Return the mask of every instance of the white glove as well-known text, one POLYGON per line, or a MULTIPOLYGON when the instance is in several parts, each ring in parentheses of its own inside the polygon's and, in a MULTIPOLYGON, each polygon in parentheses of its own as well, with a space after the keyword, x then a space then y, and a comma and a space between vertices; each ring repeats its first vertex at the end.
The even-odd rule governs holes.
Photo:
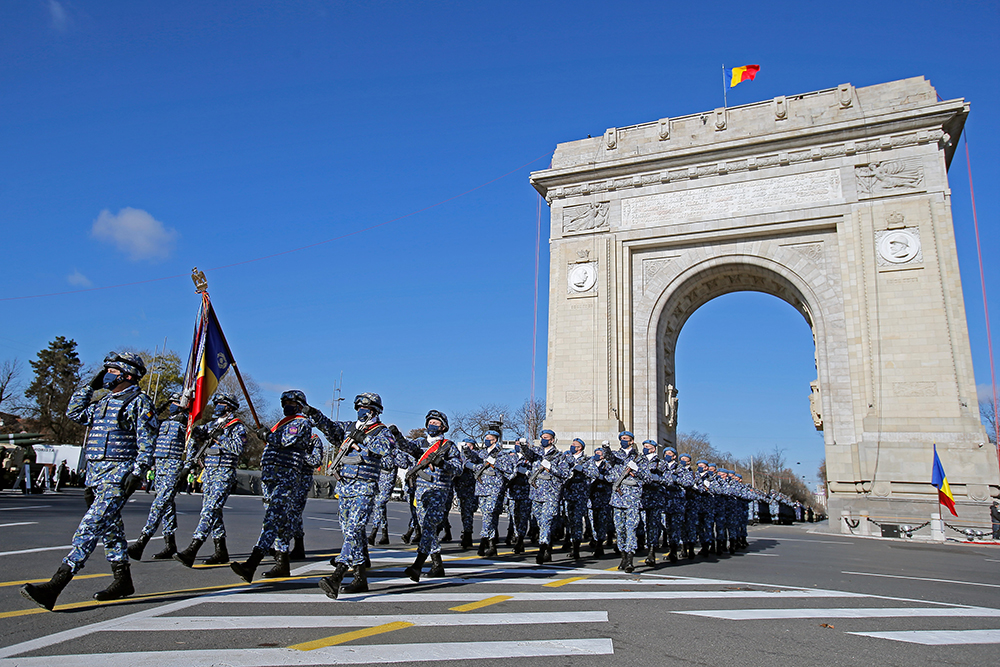
POLYGON ((626 467, 634 472, 638 470, 638 468, 637 464, 633 461, 629 461, 626 465, 626 467))
POLYGON ((546 469, 547 470, 551 469, 551 464, 547 459, 543 459, 541 463, 542 467, 546 469))
POLYGON ((486 458, 486 464, 487 462, 491 466, 495 464, 495 459, 492 455, 486 458))

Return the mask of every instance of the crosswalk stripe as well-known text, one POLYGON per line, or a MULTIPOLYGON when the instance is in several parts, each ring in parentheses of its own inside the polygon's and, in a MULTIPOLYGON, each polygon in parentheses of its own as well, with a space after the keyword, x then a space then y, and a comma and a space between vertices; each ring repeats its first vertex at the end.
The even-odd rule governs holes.
POLYGON ((855 619, 870 618, 974 617, 1000 617, 1000 609, 973 607, 937 608, 874 608, 867 608, 757 609, 708 610, 674 611, 673 613, 728 620, 766 620, 820 618, 834 618, 855 619))
POLYGON ((938 631, 928 630, 884 632, 852 632, 847 634, 925 645, 936 645, 1000 644, 1000 629, 982 629, 980 630, 958 630, 938 631))
POLYGON ((30 525, 35 525, 39 522, 16 522, 12 523, 0 524, 0 528, 9 527, 23 526, 30 525))
POLYGON ((104 629, 108 631, 127 632, 146 631, 201 631, 294 628, 368 627, 381 624, 391 620, 407 622, 419 627, 470 626, 599 623, 608 622, 608 614, 605 610, 568 613, 534 612, 508 613, 355 615, 305 616, 177 616, 128 619, 121 623, 104 629))
POLYGON ((92 667, 96 664, 106 667, 211 667, 222 664, 232 667, 297 667, 318 665, 411 662, 595 655, 611 655, 615 653, 611 638, 592 639, 392 644, 326 647, 307 652, 283 648, 221 649, 190 651, 164 651, 44 656, 0 660, 0 667, 51 667, 54 663, 64 667, 92 667))

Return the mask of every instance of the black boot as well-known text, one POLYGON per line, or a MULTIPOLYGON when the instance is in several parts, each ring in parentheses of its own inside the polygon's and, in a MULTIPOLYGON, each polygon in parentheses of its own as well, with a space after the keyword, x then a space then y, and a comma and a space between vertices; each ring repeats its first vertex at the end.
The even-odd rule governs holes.
POLYGON ((620 556, 622 554, 616 541, 612 543, 609 537, 609 544, 612 548, 615 555, 619 555, 620 556))
POLYGON ((446 521, 444 525, 444 535, 441 541, 443 543, 450 543, 453 539, 451 531, 450 522, 446 521))
POLYGON ((541 565, 546 562, 546 553, 549 547, 549 545, 543 543, 539 545, 538 551, 536 557, 536 564, 541 565))
POLYGON ((695 545, 694 541, 688 545, 688 549, 687 554, 688 559, 693 560, 696 558, 695 545))
POLYGON ((293 547, 289 553, 289 560, 304 560, 306 556, 304 545, 304 536, 299 536, 294 538, 293 547))
POLYGON ((256 546, 255 546, 247 560, 243 563, 235 561, 230 563, 231 569, 247 583, 252 583, 255 572, 261 561, 266 556, 266 551, 256 546))
POLYGON ((418 552, 412 565, 406 568, 404 572, 413 582, 419 582, 422 567, 427 558, 427 554, 420 552, 418 552))
POLYGON ((215 551, 213 555, 203 561, 206 565, 215 565, 226 564, 230 562, 230 558, 228 552, 225 538, 214 539, 215 551))
POLYGON ((368 569, 370 569, 372 564, 370 558, 367 545, 362 545, 363 549, 364 559, 363 566, 368 569))
POLYGON ((573 546, 573 541, 568 531, 566 531, 564 540, 562 546, 562 551, 571 551, 573 546))
POLYGON ((145 547, 149 541, 150 537, 142 533, 141 532, 136 541, 131 544, 127 549, 127 553, 129 558, 136 561, 140 561, 145 547))
POLYGON ((402 541, 406 544, 411 544, 411 538, 413 534, 414 530, 412 526, 407 529, 407 530, 402 536, 402 541))
POLYGON ((419 544, 422 538, 422 531, 419 525, 415 529, 413 538, 412 543, 415 544, 419 544))
POLYGON ((489 540, 488 546, 484 556, 487 558, 496 558, 498 555, 496 543, 496 539, 494 538, 489 540))
POLYGON ((172 559, 172 556, 177 552, 174 534, 164 534, 164 549, 151 557, 155 560, 163 560, 172 559))
POLYGON ((509 546, 514 542, 515 533, 513 524, 509 524, 507 534, 505 540, 505 545, 509 546))
POLYGON ((348 569, 346 564, 337 562, 335 566, 334 572, 330 575, 321 579, 318 585, 330 599, 337 599, 339 594, 342 580, 348 569))
POLYGON ((650 567, 655 567, 656 563, 656 549, 654 546, 650 546, 647 557, 644 561, 645 564, 650 567))
POLYGON ((193 539, 187 548, 183 551, 174 554, 173 559, 183 564, 187 567, 192 567, 198 552, 204 541, 203 539, 193 539))
POLYGON ((593 553, 594 558, 603 558, 604 554, 603 545, 603 540, 598 540, 594 542, 593 553))
POLYGON ((677 552, 678 548, 677 544, 671 544, 669 548, 668 558, 671 563, 678 563, 678 556, 677 552))
POLYGON ((440 578, 446 576, 445 570, 443 566, 442 558, 440 552, 430 555, 431 566, 427 574, 427 578, 440 578))
POLYGON ((519 555, 524 553, 524 540, 522 536, 518 536, 514 544, 513 549, 513 553, 519 555))
POLYGON ((387 524, 383 524, 381 531, 381 539, 376 543, 379 545, 389 545, 390 541, 387 526, 387 524))
POLYGON ((737 539, 730 539, 729 544, 729 551, 730 555, 735 555, 737 551, 737 539))
POLYGON ((467 550, 471 548, 473 543, 472 536, 471 532, 463 532, 461 539, 461 550, 467 550))
POLYGON ((375 545, 376 541, 377 531, 377 527, 374 525, 367 539, 369 545, 375 545))
POLYGON ((276 552, 274 557, 275 561, 275 565, 269 570, 261 575, 265 578, 282 578, 290 576, 289 554, 286 552, 276 552))
POLYGON ((627 553, 622 552, 620 562, 618 566, 617 567, 618 570, 624 570, 627 553))
POLYGON ((572 559, 577 560, 581 559, 580 552, 581 542, 578 540, 573 540, 571 548, 572 549, 571 554, 572 559))
POLYGON ((130 573, 130 567, 128 562, 112 562, 111 565, 114 579, 112 583, 105 589, 94 594, 93 599, 100 601, 107 601, 120 599, 132 595, 135 591, 130 573))
POLYGON ((62 563, 49 581, 41 584, 25 584, 20 588, 21 595, 41 607, 51 611, 53 608, 60 593, 74 576, 70 566, 62 563))
POLYGON ((717 555, 721 557, 727 555, 728 550, 727 547, 726 540, 718 540, 716 543, 716 551, 717 555))
POLYGON ((490 546, 490 539, 485 537, 481 539, 477 552, 477 555, 481 557, 485 557, 488 550, 490 546))
POLYGON ((365 566, 355 566, 352 570, 353 578, 350 583, 342 586, 340 592, 349 594, 365 592, 369 591, 365 566))
POLYGON ((633 554, 630 552, 625 552, 623 560, 623 566, 622 568, 624 572, 629 573, 634 572, 633 558, 633 554))

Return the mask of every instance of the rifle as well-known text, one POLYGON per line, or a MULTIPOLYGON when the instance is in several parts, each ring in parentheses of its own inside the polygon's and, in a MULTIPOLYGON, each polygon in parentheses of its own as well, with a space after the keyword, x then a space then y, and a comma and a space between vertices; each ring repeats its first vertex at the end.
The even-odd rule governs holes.
POLYGON ((443 438, 431 446, 420 458, 416 464, 407 471, 404 478, 404 482, 412 488, 416 486, 416 476, 422 471, 432 465, 438 465, 442 462, 444 451, 442 445, 449 441, 443 438))
POLYGON ((622 473, 615 481, 612 485, 612 492, 616 492, 620 493, 620 486, 628 476, 630 471, 634 469, 629 467, 629 463, 635 465, 633 461, 629 460, 624 463, 624 467, 622 473))
MULTIPOLYGON (((535 483, 538 477, 543 471, 548 472, 542 463, 540 461, 538 468, 532 471, 528 478, 528 482, 533 488, 537 488, 535 483)), ((548 460, 547 457, 542 456, 541 461, 543 462, 548 460)))
MULTIPOLYGON (((491 457, 496 458, 493 454, 488 454, 482 461, 487 465, 483 465, 475 474, 475 479, 478 483, 487 468, 492 467, 496 467, 492 464, 488 463, 487 459, 491 457)), ((498 453, 499 451, 499 447, 497 447, 498 453)))
POLYGON ((355 427, 351 432, 347 433, 330 464, 331 471, 331 475, 337 482, 341 480, 338 470, 344 459, 352 447, 356 444, 360 446, 364 441, 367 434, 364 429, 355 427))
POLYGON ((234 416, 232 412, 227 413, 205 425, 193 428, 191 432, 189 441, 200 442, 200 447, 194 455, 186 460, 179 472, 175 487, 179 490, 186 482, 186 478, 192 467, 187 462, 193 463, 201 459, 216 437, 234 416))

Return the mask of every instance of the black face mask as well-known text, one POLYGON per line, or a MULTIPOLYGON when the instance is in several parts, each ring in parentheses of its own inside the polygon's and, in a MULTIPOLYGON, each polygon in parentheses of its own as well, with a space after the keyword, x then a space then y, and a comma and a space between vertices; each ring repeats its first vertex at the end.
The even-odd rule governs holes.
POLYGON ((292 416, 297 415, 299 411, 297 406, 293 404, 284 404, 282 407, 284 416, 292 416))

